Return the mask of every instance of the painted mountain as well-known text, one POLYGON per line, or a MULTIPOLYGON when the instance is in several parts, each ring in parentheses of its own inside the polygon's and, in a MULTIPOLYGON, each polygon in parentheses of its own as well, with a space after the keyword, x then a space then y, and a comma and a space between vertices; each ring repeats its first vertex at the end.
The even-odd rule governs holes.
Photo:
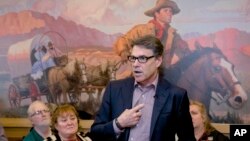
MULTIPOLYGON (((195 48, 194 46, 195 42, 199 42, 201 45, 206 46, 213 46, 214 43, 219 47, 228 58, 233 61, 237 61, 237 58, 244 56, 246 56, 250 57, 250 39, 250 33, 233 28, 225 28, 225 29, 215 32, 217 33, 213 33, 206 35, 199 35, 201 36, 197 37, 197 32, 192 39, 189 34, 188 38, 185 38, 187 41, 191 49, 194 50, 195 48), (237 53, 241 56, 236 55, 237 53)), ((241 63, 239 62, 234 62, 237 63, 241 63)), ((188 36, 183 36, 186 37, 188 36)))
POLYGON ((26 49, 21 49, 22 46, 31 46, 31 41, 33 37, 39 34, 44 34, 52 31, 60 35, 64 40, 57 41, 60 46, 67 46, 68 50, 74 50, 77 48, 87 47, 92 48, 90 47, 107 48, 112 48, 113 43, 119 34, 110 35, 92 28, 89 28, 83 25, 79 25, 71 21, 64 20, 63 18, 59 17, 57 19, 47 14, 30 11, 22 11, 18 13, 10 13, 0 16, 0 65, 1 63, 0 71, 0 75, 3 76, 9 71, 7 61, 8 55, 7 55, 10 50, 10 47, 15 46, 15 51, 24 52, 20 54, 26 57, 25 52, 30 52, 29 47, 23 47, 26 49))
POLYGON ((71 21, 64 20, 63 18, 59 17, 56 19, 53 17, 46 14, 30 11, 23 11, 18 13, 9 13, 0 17, 0 43, 2 47, 1 51, 3 51, 12 44, 17 43, 15 42, 21 41, 32 38, 34 35, 48 32, 49 31, 55 31, 64 37, 70 47, 89 46, 94 46, 111 47, 114 41, 120 34, 114 35, 109 35, 95 29, 86 27, 83 25, 78 25, 71 21))

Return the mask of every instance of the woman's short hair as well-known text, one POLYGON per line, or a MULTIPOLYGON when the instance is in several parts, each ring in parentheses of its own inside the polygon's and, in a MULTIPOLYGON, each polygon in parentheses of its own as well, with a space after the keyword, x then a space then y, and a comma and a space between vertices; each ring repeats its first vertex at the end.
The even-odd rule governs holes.
POLYGON ((52 131, 55 133, 59 132, 55 129, 55 125, 57 124, 58 117, 59 117, 65 113, 72 113, 76 115, 78 122, 78 127, 79 125, 79 115, 77 111, 74 106, 73 106, 69 104, 63 104, 65 105, 61 105, 57 107, 54 111, 52 115, 51 125, 52 127, 52 131))

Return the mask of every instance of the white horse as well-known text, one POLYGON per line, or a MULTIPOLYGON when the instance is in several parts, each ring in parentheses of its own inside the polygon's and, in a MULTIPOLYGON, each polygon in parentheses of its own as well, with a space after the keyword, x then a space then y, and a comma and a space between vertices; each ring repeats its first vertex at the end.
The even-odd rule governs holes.
POLYGON ((73 94, 79 97, 81 89, 80 87, 81 77, 81 71, 77 60, 76 59, 71 61, 65 66, 63 67, 54 67, 49 70, 48 75, 48 82, 50 90, 53 100, 56 104, 63 103, 67 103, 67 93, 70 93, 68 92, 73 91, 73 94), (63 97, 63 101, 61 101, 61 93, 63 97))

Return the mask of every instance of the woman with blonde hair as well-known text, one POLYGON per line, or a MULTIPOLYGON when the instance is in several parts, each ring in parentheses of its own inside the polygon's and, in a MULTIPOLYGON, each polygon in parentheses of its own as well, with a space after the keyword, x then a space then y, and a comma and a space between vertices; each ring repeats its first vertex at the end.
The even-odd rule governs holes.
POLYGON ((229 141, 229 138, 224 135, 217 130, 212 126, 210 121, 205 107, 201 102, 195 101, 190 101, 190 112, 192 119, 194 129, 195 137, 197 141, 229 141))
POLYGON ((87 135, 82 132, 79 132, 79 118, 78 113, 75 108, 72 105, 68 104, 64 104, 66 105, 61 105, 57 107, 52 115, 52 127, 53 135, 52 135, 44 140, 47 141, 91 141, 91 140, 87 135))

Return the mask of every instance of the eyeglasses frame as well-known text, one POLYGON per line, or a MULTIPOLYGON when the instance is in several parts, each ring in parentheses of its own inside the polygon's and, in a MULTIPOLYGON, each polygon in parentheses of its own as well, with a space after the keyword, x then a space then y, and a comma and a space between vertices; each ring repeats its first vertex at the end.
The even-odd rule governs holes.
POLYGON ((134 63, 137 59, 139 63, 147 63, 149 59, 150 59, 154 57, 155 57, 155 55, 149 56, 144 56, 144 55, 136 57, 134 56, 130 55, 127 57, 129 61, 133 63, 134 63), (140 61, 140 57, 141 59, 143 57, 147 60, 144 62, 145 61, 140 61), (133 61, 131 60, 132 58, 130 57, 132 57, 136 60, 133 61), (130 58, 131 58, 131 59, 130 59, 130 58))
POLYGON ((34 113, 29 116, 32 117, 38 115, 42 115, 42 113, 49 113, 51 111, 48 109, 42 109, 44 110, 40 110, 33 112, 34 113))

